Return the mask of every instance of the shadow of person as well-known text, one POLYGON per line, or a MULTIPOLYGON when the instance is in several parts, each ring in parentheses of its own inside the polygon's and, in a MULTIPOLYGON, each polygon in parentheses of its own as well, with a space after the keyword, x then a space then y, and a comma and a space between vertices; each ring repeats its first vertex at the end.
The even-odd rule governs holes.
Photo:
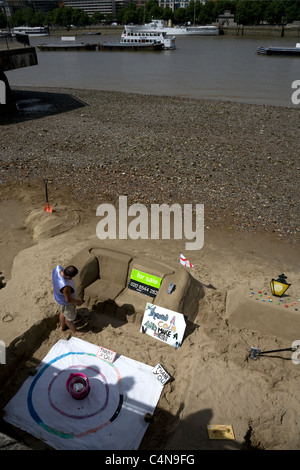
MULTIPOLYGON (((62 368, 56 367, 56 361, 48 363, 42 362, 38 364, 39 371, 32 380, 29 392, 24 390, 23 399, 29 403, 30 417, 39 425, 43 422, 40 416, 47 416, 47 425, 37 434, 25 426, 24 430, 17 428, 18 424, 13 424, 0 418, 0 430, 5 436, 10 437, 17 449, 31 449, 42 450, 56 448, 55 442, 47 440, 48 435, 56 435, 59 441, 61 437, 74 436, 78 438, 87 434, 92 436, 85 445, 81 442, 84 448, 103 450, 107 448, 119 448, 123 441, 128 447, 131 440, 139 440, 142 427, 136 427, 142 413, 146 414, 148 410, 144 403, 140 403, 132 392, 136 382, 136 378, 129 375, 121 378, 114 374, 107 374, 110 368, 102 359, 88 365, 78 363, 77 356, 75 363, 62 368), (77 395, 69 392, 68 379, 72 373, 72 378, 77 375, 84 376, 90 391, 81 399, 73 398, 77 395), (130 432, 124 435, 124 429, 128 428, 130 432), (43 381, 48 384, 44 389, 43 381), (56 432, 57 425, 60 432, 56 432), (41 395, 45 398, 40 400, 41 395)), ((68 449, 72 439, 66 438, 61 440, 59 444, 60 448, 68 449)), ((19 416, 20 424, 24 418, 21 410, 19 416)), ((60 361, 60 355, 56 358, 60 361)))
MULTIPOLYGON (((134 310, 130 310, 127 305, 126 308, 127 316, 119 312, 114 314, 108 314, 106 309, 95 308, 90 309, 84 305, 77 309, 77 317, 74 323, 76 324, 76 328, 81 331, 85 332, 89 331, 93 333, 97 333, 101 331, 110 324, 113 328, 117 328, 128 322, 128 318, 127 317, 134 314, 134 310)), ((114 306, 111 302, 110 307, 114 306)), ((122 309, 120 307, 120 312, 122 309)))
MULTIPOLYGON (((235 440, 223 439, 211 439, 209 436, 207 426, 214 423, 212 422, 213 418, 213 412, 211 409, 207 408, 189 415, 183 419, 180 419, 174 432, 170 435, 166 444, 166 449, 171 450, 242 450, 243 444, 234 439, 235 440)), ((216 423, 219 424, 229 424, 227 423, 216 423)))
POLYGON ((77 331, 84 333, 91 332, 92 330, 90 323, 90 313, 89 309, 84 307, 84 308, 79 307, 76 311, 77 311, 77 316, 75 320, 74 319, 74 324, 76 328, 77 331))

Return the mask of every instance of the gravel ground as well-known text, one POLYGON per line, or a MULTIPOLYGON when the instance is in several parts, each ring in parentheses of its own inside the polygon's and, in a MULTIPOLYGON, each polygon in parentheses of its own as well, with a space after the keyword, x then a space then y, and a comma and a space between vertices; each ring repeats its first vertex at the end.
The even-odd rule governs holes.
POLYGON ((206 225, 266 233, 292 243, 299 242, 299 205, 300 148, 299 144, 300 108, 284 108, 215 101, 84 90, 64 89, 27 88, 13 90, 21 111, 0 117, 0 158, 1 162, 0 179, 2 183, 25 184, 48 177, 57 188, 68 187, 81 204, 100 203, 108 200, 118 202, 118 195, 128 195, 128 203, 182 203, 205 204, 206 225))

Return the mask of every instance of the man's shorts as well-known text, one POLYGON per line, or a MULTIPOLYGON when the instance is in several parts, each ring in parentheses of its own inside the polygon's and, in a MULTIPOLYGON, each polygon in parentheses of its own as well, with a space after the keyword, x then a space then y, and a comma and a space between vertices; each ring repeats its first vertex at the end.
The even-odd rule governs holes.
POLYGON ((77 315, 76 310, 76 305, 74 304, 71 304, 67 305, 60 305, 61 309, 62 312, 67 321, 73 321, 75 320, 77 315))

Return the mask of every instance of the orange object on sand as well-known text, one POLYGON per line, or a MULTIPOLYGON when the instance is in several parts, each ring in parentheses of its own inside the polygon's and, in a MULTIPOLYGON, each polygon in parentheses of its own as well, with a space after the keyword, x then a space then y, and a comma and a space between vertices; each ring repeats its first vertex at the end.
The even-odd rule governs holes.
POLYGON ((46 197, 46 206, 44 207, 44 211, 52 213, 53 211, 51 206, 49 206, 48 200, 48 196, 47 185, 48 181, 46 178, 44 181, 45 185, 46 197))

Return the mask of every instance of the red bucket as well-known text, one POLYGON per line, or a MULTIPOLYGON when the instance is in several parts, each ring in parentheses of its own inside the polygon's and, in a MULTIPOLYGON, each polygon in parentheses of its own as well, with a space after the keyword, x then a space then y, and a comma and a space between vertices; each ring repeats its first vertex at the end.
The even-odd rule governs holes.
POLYGON ((90 388, 88 378, 85 374, 79 373, 71 373, 66 383, 66 387, 68 391, 74 399, 80 400, 84 398, 89 394, 90 388))

